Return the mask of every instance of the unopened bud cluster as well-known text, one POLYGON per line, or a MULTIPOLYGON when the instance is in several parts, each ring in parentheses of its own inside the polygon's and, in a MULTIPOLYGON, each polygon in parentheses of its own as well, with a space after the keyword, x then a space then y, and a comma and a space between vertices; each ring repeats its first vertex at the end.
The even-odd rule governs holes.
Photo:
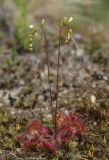
POLYGON ((61 27, 62 26, 69 25, 73 22, 73 17, 69 17, 69 18, 65 16, 60 22, 61 27))
POLYGON ((60 25, 62 26, 66 26, 67 28, 66 36, 65 43, 69 43, 71 41, 71 37, 72 33, 71 25, 73 21, 73 17, 71 17, 67 18, 66 16, 61 20, 60 25))
POLYGON ((36 32, 36 28, 35 30, 34 25, 30 25, 29 27, 30 31, 29 40, 29 47, 28 47, 31 52, 33 49, 33 41, 34 35, 36 32))
POLYGON ((67 33, 65 43, 69 43, 71 41, 71 37, 73 32, 71 28, 70 27, 67 31, 67 33))

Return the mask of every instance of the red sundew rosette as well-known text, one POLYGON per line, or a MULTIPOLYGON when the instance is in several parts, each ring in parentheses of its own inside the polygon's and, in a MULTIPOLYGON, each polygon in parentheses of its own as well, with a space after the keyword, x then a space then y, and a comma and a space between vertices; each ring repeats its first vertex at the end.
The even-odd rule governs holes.
POLYGON ((58 112, 57 119, 57 129, 58 127, 57 134, 57 140, 59 144, 67 144, 76 136, 80 136, 85 132, 86 128, 84 124, 82 122, 78 117, 77 114, 73 113, 74 114, 65 115, 64 113, 60 112, 59 114, 58 112))
POLYGON ((57 139, 55 139, 55 135, 54 132, 51 131, 51 129, 42 124, 40 121, 36 120, 32 121, 27 127, 26 131, 18 135, 17 139, 20 143, 22 147, 26 150, 35 150, 40 149, 47 150, 52 153, 55 154, 57 153, 58 149, 63 147, 64 145, 68 145, 76 135, 77 137, 81 136, 86 131, 86 127, 82 121, 78 118, 77 114, 74 113, 72 114, 67 115, 61 112, 59 113, 58 113, 56 121, 57 123, 57 128, 56 132, 57 136, 57 139))
POLYGON ((19 134, 17 138, 20 143, 21 143, 22 147, 26 150, 34 150, 39 148, 40 149, 48 150, 53 153, 56 154, 57 151, 56 146, 56 142, 50 131, 51 130, 46 127, 40 122, 36 120, 35 120, 31 122, 28 126, 25 132, 24 132, 20 134, 19 134))

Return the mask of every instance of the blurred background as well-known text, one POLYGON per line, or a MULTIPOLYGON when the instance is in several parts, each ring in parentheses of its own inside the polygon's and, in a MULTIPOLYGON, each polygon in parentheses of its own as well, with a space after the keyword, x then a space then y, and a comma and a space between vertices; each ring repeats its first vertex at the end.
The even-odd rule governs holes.
MULTIPOLYGON (((41 36, 41 29, 37 29, 39 34, 35 34, 33 45, 33 52, 28 51, 29 38, 30 34, 29 25, 32 24, 37 28, 43 17, 46 23, 45 28, 48 42, 48 46, 50 71, 50 79, 52 87, 53 104, 55 104, 57 93, 55 85, 56 81, 56 72, 59 37, 58 38, 59 28, 59 20, 65 16, 74 17, 74 20, 71 27, 73 33, 69 45, 65 44, 65 34, 62 38, 60 65, 59 88, 59 110, 63 111, 67 114, 71 112, 75 112, 80 113, 82 118, 85 120, 87 125, 91 131, 86 138, 82 141, 81 137, 75 140, 73 145, 71 145, 72 155, 85 155, 85 159, 100 159, 105 160, 109 159, 109 82, 109 0, 0 0, 0 155, 0 160, 11 159, 24 159, 24 155, 26 160, 27 160, 27 156, 20 150, 16 141, 16 135, 25 128, 26 123, 31 119, 41 119, 43 114, 43 119, 49 124, 50 119, 49 94, 46 62, 43 36, 41 36), (95 136, 96 131, 100 136, 95 136), (12 153, 8 152, 12 149, 12 153), (6 156, 4 153, 6 149, 6 156), (3 158, 1 158, 2 153, 3 158)), ((37 155, 32 153, 30 159, 35 159, 37 155)), ((68 154, 66 149, 65 153, 67 158, 68 154)), ((71 159, 76 159, 76 156, 71 159)), ((39 154, 41 153, 38 149, 39 154)), ((62 147, 62 152, 64 151, 62 147)))
MULTIPOLYGON (((80 32, 86 36, 91 36, 91 34, 100 34, 98 33, 105 35, 105 38, 108 38, 108 34, 109 18, 109 1, 107 0, 59 0, 45 0, 47 1, 41 0, 30 0, 32 1, 26 0, 0 0, 0 43, 1 47, 0 48, 3 48, 2 44, 4 44, 8 45, 8 47, 12 46, 16 46, 17 43, 17 47, 18 51, 20 51, 25 48, 27 34, 28 32, 28 28, 29 24, 33 24, 37 25, 38 22, 43 18, 47 19, 47 29, 48 33, 52 34, 56 34, 57 30, 56 32, 57 23, 59 19, 65 16, 74 16, 73 32, 80 32)), ((36 48, 39 49, 39 45, 41 43, 37 41, 37 45, 38 44, 36 48)))

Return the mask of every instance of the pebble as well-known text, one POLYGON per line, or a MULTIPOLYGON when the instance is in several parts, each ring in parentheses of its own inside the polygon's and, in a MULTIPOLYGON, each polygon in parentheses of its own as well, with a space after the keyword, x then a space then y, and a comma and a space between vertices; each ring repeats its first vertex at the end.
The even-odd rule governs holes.
POLYGON ((96 104, 96 97, 93 95, 91 95, 90 99, 92 104, 96 104))

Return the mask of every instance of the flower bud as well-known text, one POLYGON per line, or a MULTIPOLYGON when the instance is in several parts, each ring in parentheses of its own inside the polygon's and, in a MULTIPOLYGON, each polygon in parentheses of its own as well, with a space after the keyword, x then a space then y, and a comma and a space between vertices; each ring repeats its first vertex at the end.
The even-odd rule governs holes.
POLYGON ((69 24, 70 23, 73 21, 73 17, 70 17, 68 20, 69 24))
POLYGON ((29 27, 30 29, 34 29, 34 25, 31 24, 29 27))

